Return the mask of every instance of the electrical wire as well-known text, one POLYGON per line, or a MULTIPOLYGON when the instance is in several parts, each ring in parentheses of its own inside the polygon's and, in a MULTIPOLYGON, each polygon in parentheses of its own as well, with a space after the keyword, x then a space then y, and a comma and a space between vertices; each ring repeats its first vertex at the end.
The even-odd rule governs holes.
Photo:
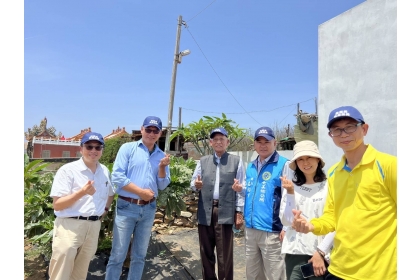
POLYGON ((208 59, 197 42, 187 26, 185 26, 188 32, 191 36, 194 41, 204 57, 207 61, 210 66, 220 81, 229 93, 234 99, 237 103, 244 111, 247 114, 257 123, 261 125, 254 117, 250 115, 247 111, 240 103, 230 91, 226 85, 220 77, 208 59))
POLYGON ((185 22, 190 22, 191 21, 197 16, 200 14, 215 2, 217 1, 215 0, 213 1, 202 10, 199 12, 189 20, 185 22))

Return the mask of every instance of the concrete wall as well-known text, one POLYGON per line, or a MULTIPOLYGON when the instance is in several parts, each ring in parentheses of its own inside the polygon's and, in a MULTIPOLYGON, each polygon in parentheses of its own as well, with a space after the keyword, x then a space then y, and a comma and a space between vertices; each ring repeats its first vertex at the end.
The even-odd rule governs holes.
POLYGON ((377 149, 397 156, 397 0, 368 0, 363 3, 320 25, 318 29, 318 37, 319 73, 318 98, 319 148, 328 168, 340 159, 343 152, 333 144, 326 127, 328 116, 331 110, 340 106, 351 105, 359 109, 370 127, 364 143, 370 143, 377 149))

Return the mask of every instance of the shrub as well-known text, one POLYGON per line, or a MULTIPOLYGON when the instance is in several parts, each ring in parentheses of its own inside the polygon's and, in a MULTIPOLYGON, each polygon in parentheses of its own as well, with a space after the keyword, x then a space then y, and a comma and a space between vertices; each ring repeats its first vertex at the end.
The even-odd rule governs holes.
POLYGON ((48 258, 51 256, 52 249, 51 251, 52 236, 54 224, 54 218, 53 201, 50 195, 54 174, 51 172, 42 172, 49 164, 42 163, 42 160, 38 160, 30 162, 25 158, 24 175, 24 234, 31 242, 39 247, 41 253, 48 258))
POLYGON ((185 203, 182 198, 190 191, 190 183, 196 164, 195 160, 191 158, 185 160, 181 157, 171 157, 170 164, 170 172, 171 182, 165 190, 159 190, 157 202, 157 207, 164 207, 166 216, 172 217, 174 212, 179 216, 181 211, 186 209, 185 203))

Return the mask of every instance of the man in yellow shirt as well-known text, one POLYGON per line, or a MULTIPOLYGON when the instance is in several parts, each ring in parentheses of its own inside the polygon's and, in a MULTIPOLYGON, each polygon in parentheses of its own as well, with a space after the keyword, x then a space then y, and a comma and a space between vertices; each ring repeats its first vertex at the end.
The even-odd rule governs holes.
POLYGON ((293 228, 298 232, 306 233, 311 232, 316 235, 324 235, 335 230, 334 248, 331 253, 331 262, 328 269, 330 274, 326 279, 331 280, 339 279, 364 280, 388 280, 397 279, 397 157, 377 151, 372 145, 364 143, 364 137, 367 133, 369 128, 360 112, 352 106, 344 106, 335 109, 330 113, 328 124, 329 134, 335 145, 342 149, 344 153, 342 160, 330 168, 327 175, 328 179, 329 191, 323 214, 321 217, 307 221, 301 211, 293 210, 294 215, 293 228))

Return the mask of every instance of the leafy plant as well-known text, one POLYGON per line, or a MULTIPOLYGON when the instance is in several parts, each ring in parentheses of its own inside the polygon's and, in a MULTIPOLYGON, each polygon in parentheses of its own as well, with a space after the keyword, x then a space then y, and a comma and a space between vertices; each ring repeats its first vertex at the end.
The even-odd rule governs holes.
POLYGON ((38 245, 42 254, 49 258, 51 255, 51 246, 54 223, 54 212, 52 203, 53 201, 50 195, 54 174, 51 172, 44 172, 44 169, 50 164, 48 163, 43 164, 42 160, 38 160, 30 162, 27 160, 25 154, 24 179, 24 235, 34 244, 38 245))
MULTIPOLYGON (((103 242, 107 242, 108 238, 113 235, 112 234, 114 221, 114 210, 116 206, 117 198, 117 196, 114 196, 114 199, 110 207, 109 206, 109 211, 106 216, 103 217, 101 225, 101 229, 99 235, 99 245, 103 242)), ((112 173, 113 163, 106 163, 108 164, 104 164, 108 169, 110 173, 112 173)))
POLYGON ((230 142, 228 150, 232 150, 235 146, 247 137, 247 129, 239 128, 238 125, 234 126, 235 122, 230 119, 227 119, 225 114, 222 114, 222 118, 216 117, 204 116, 197 122, 192 122, 186 126, 182 125, 179 129, 172 134, 170 138, 171 140, 179 135, 183 135, 186 142, 191 142, 199 153, 201 155, 205 155, 212 154, 213 150, 209 143, 209 136, 212 129, 219 127, 224 127, 228 133, 230 142))
POLYGON ((192 175, 196 166, 196 162, 191 158, 186 160, 181 157, 171 157, 170 164, 169 168, 170 168, 171 183, 169 185, 165 190, 159 190, 157 202, 157 207, 164 207, 166 216, 173 217, 174 212, 179 216, 181 211, 185 211, 186 207, 183 197, 190 191, 190 183, 192 175))

